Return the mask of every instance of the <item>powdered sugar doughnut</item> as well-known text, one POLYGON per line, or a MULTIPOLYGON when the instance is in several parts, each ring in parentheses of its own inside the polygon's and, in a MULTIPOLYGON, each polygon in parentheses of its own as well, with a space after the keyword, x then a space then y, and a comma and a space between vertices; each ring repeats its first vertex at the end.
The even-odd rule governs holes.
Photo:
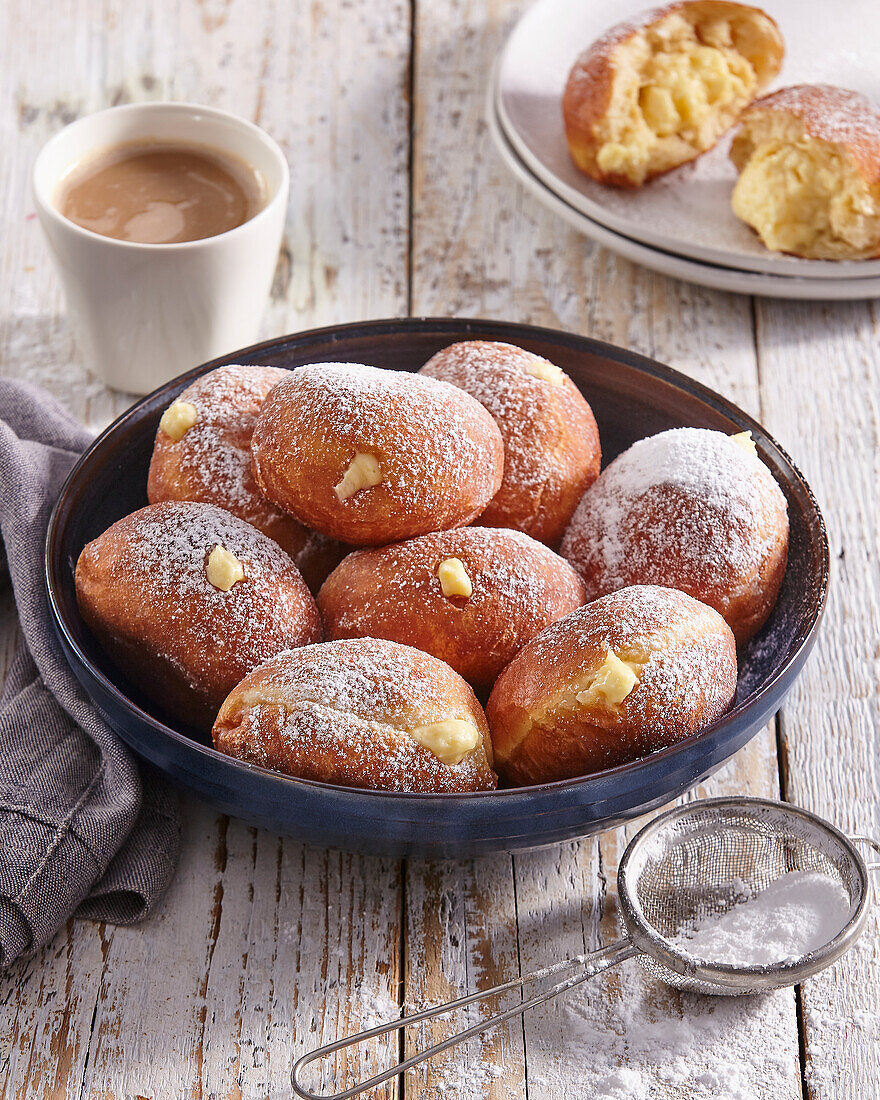
POLYGON ((762 627, 778 596, 787 561, 788 523, 786 500, 767 467, 758 457, 748 432, 735 437, 704 429, 684 428, 670 430, 637 442, 612 462, 584 495, 562 543, 561 552, 585 579, 588 600, 631 584, 661 584, 680 589, 716 609, 730 625, 740 645, 762 627))
POLYGON ((501 484, 504 445, 494 420, 478 402, 454 386, 411 374, 356 364, 323 364, 300 367, 273 389, 263 405, 252 440, 253 466, 258 484, 265 496, 303 523, 331 537, 357 545, 379 545, 431 531, 466 525, 484 509, 501 484))
POLYGON ((386 638, 422 649, 443 660, 473 685, 489 687, 525 642, 584 602, 584 585, 570 564, 539 542, 520 532, 495 528, 469 527, 435 533, 382 548, 358 551, 346 558, 329 577, 319 593, 318 602, 328 638, 367 637, 386 638))
POLYGON ((725 0, 679 0, 667 6, 650 10, 611 28, 580 55, 569 73, 562 104, 567 142, 576 167, 601 183, 632 188, 690 161, 713 146, 744 109, 779 73, 784 53, 783 41, 775 21, 758 8, 725 0))
POLYGON ((365 638, 327 642, 280 654, 245 677, 224 702, 213 729, 214 744, 220 752, 293 776, 353 787, 422 792, 455 792, 494 789, 497 780, 491 769, 491 745, 484 713, 468 685, 447 665, 424 652, 389 641, 365 638))
POLYGON ((706 727, 728 709, 735 694, 737 674, 735 643, 730 629, 715 611, 681 592, 655 586, 636 586, 617 591, 581 608, 554 625, 525 646, 497 680, 486 709, 492 735, 496 768, 509 784, 522 785, 566 779, 620 765, 678 741, 706 727))
POLYGON ((144 508, 118 521, 82 550, 75 573, 77 599, 83 619, 124 674, 147 695, 185 723, 209 729, 224 698, 249 670, 279 651, 321 640, 320 620, 314 602, 292 560, 271 538, 214 505, 192 502, 163 502, 144 508))
POLYGON ((812 259, 833 260, 865 259, 880 256, 880 107, 856 92, 822 84, 785 87, 758 101, 743 115, 742 124, 729 153, 740 174, 731 197, 732 211, 756 231, 767 248, 812 259))
POLYGON ((304 548, 310 533, 294 519, 268 502, 260 493, 251 470, 251 438, 258 413, 268 392, 290 373, 284 369, 264 366, 227 365, 205 374, 185 389, 164 413, 158 429, 148 477, 147 493, 150 504, 168 500, 200 501, 220 506, 270 536, 293 558, 304 548))
POLYGON ((435 354, 419 372, 453 384, 472 395, 491 413, 501 431, 505 453, 504 475, 501 487, 479 519, 482 525, 518 529, 550 545, 555 545, 562 535, 583 492, 598 476, 600 465, 600 443, 596 423, 588 403, 566 374, 547 360, 516 346, 500 342, 470 341, 454 344, 435 354))

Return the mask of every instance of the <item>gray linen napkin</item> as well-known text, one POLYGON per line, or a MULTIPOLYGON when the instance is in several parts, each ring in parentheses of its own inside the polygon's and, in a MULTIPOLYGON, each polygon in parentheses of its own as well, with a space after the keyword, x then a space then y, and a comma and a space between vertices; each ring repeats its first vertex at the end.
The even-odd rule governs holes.
POLYGON ((95 709, 68 666, 52 629, 42 575, 44 538, 50 512, 63 480, 90 437, 48 393, 20 382, 0 378, 0 559, 5 555, 24 638, 11 664, 0 700, 0 969, 44 946, 72 915, 118 923, 134 923, 150 914, 172 878, 178 854, 180 831, 176 800, 156 772, 139 765, 95 709))

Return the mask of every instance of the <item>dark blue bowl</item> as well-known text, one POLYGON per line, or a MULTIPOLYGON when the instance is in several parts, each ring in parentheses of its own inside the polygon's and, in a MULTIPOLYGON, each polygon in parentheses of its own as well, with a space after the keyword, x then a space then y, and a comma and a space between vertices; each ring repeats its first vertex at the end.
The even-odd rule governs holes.
POLYGON ((668 368, 630 352, 583 337, 521 325, 484 321, 399 319, 340 326, 277 339, 211 362, 167 384, 135 405, 96 440, 70 474, 51 517, 46 545, 46 581, 58 635, 75 673, 109 723, 132 748, 182 785, 223 811, 312 844, 392 856, 457 857, 530 848, 604 830, 668 802, 710 774, 754 736, 779 707, 812 646, 826 595, 830 559, 823 520, 808 486, 785 452, 754 420, 712 391, 668 368), (417 370, 434 352, 455 341, 475 338, 508 341, 541 354, 565 369, 588 398, 598 422, 606 463, 639 438, 673 427, 696 426, 731 432, 751 429, 760 452, 787 497, 791 527, 789 563, 779 601, 763 631, 743 652, 734 709, 703 732, 636 762, 579 779, 487 793, 432 795, 366 791, 285 777, 217 753, 202 735, 173 723, 125 681, 95 641, 78 614, 73 580, 75 563, 84 545, 121 517, 146 504, 146 477, 156 428, 162 410, 199 375, 230 361, 292 367, 316 361, 360 361, 392 369, 417 370))

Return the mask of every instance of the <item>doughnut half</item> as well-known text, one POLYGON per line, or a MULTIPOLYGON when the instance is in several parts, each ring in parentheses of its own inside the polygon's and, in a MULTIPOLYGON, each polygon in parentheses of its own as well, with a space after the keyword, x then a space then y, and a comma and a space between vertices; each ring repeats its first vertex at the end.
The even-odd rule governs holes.
POLYGON ((579 57, 570 73, 562 101, 567 142, 575 165, 600 183, 633 188, 696 157, 713 146, 744 109, 779 72, 785 48, 776 23, 759 8, 723 0, 687 0, 648 12, 612 28, 579 57))
POLYGON ((612 768, 674 743, 708 726, 728 709, 736 691, 737 665, 733 634, 716 611, 680 592, 655 586, 639 586, 619 590, 577 610, 526 645, 500 676, 488 701, 487 713, 493 741, 496 770, 507 783, 518 786, 567 779, 612 768))
POLYGON ((525 642, 584 602, 584 584, 573 568, 550 549, 520 532, 496 528, 470 527, 435 533, 385 547, 358 551, 343 560, 323 586, 317 598, 328 638, 367 637, 387 638, 426 651, 443 660, 473 685, 488 688, 525 642), (446 574, 450 572, 463 583, 451 585, 446 574))
POLYGON ((639 441, 614 460, 585 493, 562 543, 561 552, 585 579, 588 600, 629 585, 658 584, 680 589, 717 610, 729 624, 740 645, 753 636, 765 622, 776 601, 786 568, 789 529, 786 500, 766 465, 758 457, 749 432, 733 436, 705 429, 683 428, 666 431, 639 441))
POLYGON ((279 651, 321 640, 318 610, 294 563, 273 540, 238 518, 214 506, 195 502, 163 502, 144 508, 118 521, 82 550, 75 573, 77 599, 83 619, 127 678, 168 712, 190 725, 210 729, 221 702, 248 671, 279 651))
POLYGON ((447 665, 424 652, 385 640, 355 639, 333 641, 280 654, 249 674, 225 700, 213 728, 214 747, 228 755, 293 776, 351 787, 420 792, 456 792, 494 789, 497 780, 491 768, 491 746, 485 716, 470 687, 447 665))
POLYGON ((858 93, 826 85, 800 85, 779 90, 755 103, 743 116, 742 125, 731 146, 730 155, 740 174, 731 198, 734 213, 756 231, 767 248, 811 259, 833 260, 874 258, 880 255, 880 108, 858 93))
POLYGON ((315 364, 298 368, 268 394, 252 438, 253 467, 260 489, 273 503, 291 513, 301 522, 333 538, 356 545, 379 545, 431 531, 463 526, 481 513, 500 486, 503 469, 503 445, 497 426, 487 411, 468 394, 446 383, 404 372, 350 364, 315 364))
POLYGON ((452 345, 435 354, 419 372, 456 385, 478 400, 496 420, 504 442, 504 473, 501 486, 479 519, 482 525, 517 529, 551 546, 558 543, 583 492, 599 474, 601 453, 598 430, 590 407, 568 375, 547 360, 516 346, 500 342, 468 341, 452 345))

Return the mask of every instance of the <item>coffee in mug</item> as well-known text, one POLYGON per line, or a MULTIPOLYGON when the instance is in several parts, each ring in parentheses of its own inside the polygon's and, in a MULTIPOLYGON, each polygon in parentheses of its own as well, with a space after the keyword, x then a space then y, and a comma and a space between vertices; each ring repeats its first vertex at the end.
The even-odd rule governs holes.
POLYGON ((259 172, 238 158, 210 147, 180 143, 123 143, 101 149, 74 165, 59 183, 55 204, 62 215, 79 226, 108 238, 145 244, 169 244, 198 240, 222 234, 248 221, 265 205, 267 187, 259 172))

